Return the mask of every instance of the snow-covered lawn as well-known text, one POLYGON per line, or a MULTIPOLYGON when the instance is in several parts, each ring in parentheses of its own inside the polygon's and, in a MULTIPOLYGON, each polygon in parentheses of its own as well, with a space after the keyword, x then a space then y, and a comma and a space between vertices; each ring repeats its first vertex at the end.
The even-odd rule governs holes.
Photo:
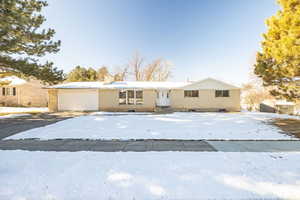
POLYGON ((293 116, 264 113, 254 113, 246 112, 244 113, 177 113, 161 115, 156 115, 144 113, 94 113, 88 116, 83 116, 70 119, 53 124, 47 126, 26 131, 8 138, 7 139, 39 138, 43 140, 63 138, 104 139, 296 139, 281 133, 279 129, 267 123, 270 120, 274 118, 298 118, 293 116))
POLYGON ((22 113, 39 112, 48 112, 48 108, 42 107, 0 107, 0 114, 3 113, 22 113))
POLYGON ((59 200, 63 199, 82 200, 100 199, 105 200, 122 200, 145 199, 149 200, 166 199, 236 199, 273 198, 300 199, 300 153, 227 153, 217 152, 213 153, 171 152, 117 153, 89 152, 37 152, 15 151, 0 151, 0 199, 11 200, 19 199, 26 200, 59 200))
POLYGON ((88 116, 82 116, 70 119, 53 124, 47 126, 26 131, 7 138, 8 139, 39 138, 43 140, 51 139, 66 138, 101 139, 296 139, 282 133, 281 134, 279 129, 267 123, 271 119, 276 117, 287 118, 292 116, 263 113, 246 113, 177 113, 161 115, 157 115, 144 113, 94 113, 88 116))

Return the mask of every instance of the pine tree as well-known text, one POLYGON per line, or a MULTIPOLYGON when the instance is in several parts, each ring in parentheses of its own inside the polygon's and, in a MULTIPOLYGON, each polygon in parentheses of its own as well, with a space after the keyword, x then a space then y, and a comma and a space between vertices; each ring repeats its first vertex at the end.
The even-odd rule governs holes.
POLYGON ((67 81, 70 82, 77 82, 92 81, 96 81, 98 77, 97 78, 97 73, 93 68, 89 68, 87 69, 83 67, 77 66, 67 75, 67 81))
POLYGON ((85 72, 87 72, 87 77, 88 81, 96 81, 97 79, 97 73, 94 69, 90 67, 91 68, 87 68, 89 69, 85 72))
POLYGON ((41 29, 41 26, 46 19, 41 14, 42 8, 48 5, 46 1, 38 0, 0 0, 0 73, 2 76, 11 75, 26 75, 24 76, 34 77, 50 84, 60 82, 64 77, 63 71, 53 67, 53 62, 46 62, 45 64, 41 64, 38 59, 48 53, 55 53, 59 51, 60 41, 53 41, 52 39, 55 33, 54 29, 41 29))
POLYGON ((268 29, 267 33, 264 34, 264 40, 262 43, 262 52, 257 53, 257 62, 255 66, 255 74, 261 77, 265 86, 272 86, 275 88, 271 92, 272 95, 282 98, 283 97, 289 100, 300 100, 300 85, 296 83, 296 78, 300 76, 300 0, 278 0, 278 2, 282 8, 276 15, 269 18, 266 22, 268 29))

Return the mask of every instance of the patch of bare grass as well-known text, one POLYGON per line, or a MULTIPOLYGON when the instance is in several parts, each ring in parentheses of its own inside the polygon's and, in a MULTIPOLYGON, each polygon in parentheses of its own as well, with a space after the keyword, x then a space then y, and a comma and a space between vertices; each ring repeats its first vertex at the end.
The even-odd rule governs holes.
POLYGON ((273 124, 278 127, 283 131, 298 138, 300 138, 300 120, 294 119, 284 119, 276 118, 278 119, 274 119, 273 124))

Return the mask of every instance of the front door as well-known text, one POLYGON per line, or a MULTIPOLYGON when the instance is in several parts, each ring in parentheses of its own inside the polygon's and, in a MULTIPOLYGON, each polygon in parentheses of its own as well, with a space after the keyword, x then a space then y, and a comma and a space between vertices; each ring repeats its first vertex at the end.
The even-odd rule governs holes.
POLYGON ((170 91, 168 90, 157 90, 157 94, 156 105, 159 106, 169 106, 170 104, 170 91))

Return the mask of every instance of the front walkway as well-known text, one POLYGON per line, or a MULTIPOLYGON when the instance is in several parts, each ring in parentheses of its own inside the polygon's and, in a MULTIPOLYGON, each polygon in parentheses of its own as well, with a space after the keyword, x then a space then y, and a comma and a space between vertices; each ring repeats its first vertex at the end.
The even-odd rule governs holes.
POLYGON ((41 151, 63 151, 67 152, 82 151, 114 152, 136 152, 159 151, 181 151, 204 152, 218 151, 223 152, 293 152, 300 151, 300 141, 277 141, 265 140, 255 141, 247 140, 241 141, 199 140, 126 140, 122 141, 116 140, 117 141, 109 140, 88 140, 72 139, 50 140, 37 140, 27 139, 25 140, 0 140, 0 150, 18 150, 41 151))

